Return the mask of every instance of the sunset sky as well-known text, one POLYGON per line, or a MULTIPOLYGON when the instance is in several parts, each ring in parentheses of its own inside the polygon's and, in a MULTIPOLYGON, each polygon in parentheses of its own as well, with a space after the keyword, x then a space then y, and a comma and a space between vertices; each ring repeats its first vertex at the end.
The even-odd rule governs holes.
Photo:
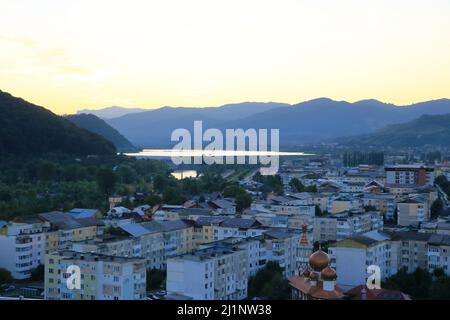
POLYGON ((129 0, 125 1, 103 0, 42 0, 36 1, 14 0, 0 0, 0 89, 50 109, 58 114, 71 113, 84 108, 96 109, 113 105, 152 108, 164 106, 218 106, 226 103, 248 101, 272 101, 294 103, 319 97, 328 97, 339 100, 355 101, 368 98, 399 104, 406 104, 450 96, 450 0, 217 0, 129 0))

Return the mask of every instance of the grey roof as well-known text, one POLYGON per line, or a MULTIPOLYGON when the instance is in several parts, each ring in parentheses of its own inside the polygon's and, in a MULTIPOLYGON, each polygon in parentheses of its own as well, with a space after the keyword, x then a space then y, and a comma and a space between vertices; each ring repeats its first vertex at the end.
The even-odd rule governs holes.
POLYGON ((51 225, 56 227, 60 229, 67 230, 79 228, 84 226, 69 214, 64 212, 60 212, 54 211, 56 212, 52 212, 39 214, 39 217, 44 220, 49 222, 51 225))
POLYGON ((249 228, 258 226, 262 225, 255 219, 251 219, 235 218, 231 218, 223 221, 221 224, 222 227, 241 228, 249 228))
POLYGON ((227 218, 220 216, 200 216, 195 222, 196 225, 201 226, 209 225, 214 224, 219 224, 225 220, 227 218))
POLYGON ((195 221, 185 220, 176 220, 172 221, 164 221, 160 222, 156 221, 145 222, 140 224, 141 227, 147 231, 145 232, 144 230, 140 229, 143 234, 148 233, 163 231, 171 231, 183 229, 187 228, 193 225, 195 221))
MULTIPOLYGON (((378 243, 378 241, 374 239, 370 238, 366 236, 360 235, 356 235, 348 239, 356 242, 367 246, 371 246, 373 244, 378 243)), ((345 241, 344 239, 343 241, 345 241)))
POLYGON ((293 235, 292 233, 286 230, 272 229, 268 229, 264 234, 265 237, 273 238, 278 239, 286 239, 292 237, 293 235))
POLYGON ((128 233, 134 237, 138 237, 142 235, 151 233, 150 231, 142 226, 142 224, 137 224, 133 223, 131 224, 127 224, 120 227, 120 228, 128 233))
POLYGON ((68 212, 71 216, 78 219, 79 218, 90 218, 95 216, 95 214, 99 211, 96 209, 92 209, 78 208, 74 208, 68 212))
POLYGON ((67 230, 86 227, 91 226, 100 226, 105 225, 100 220, 93 218, 86 218, 76 219, 68 213, 55 211, 54 212, 44 213, 38 215, 42 220, 47 221, 54 227, 60 229, 67 230))
POLYGON ((419 232, 409 231, 400 231, 396 232, 392 232, 388 233, 392 236, 392 240, 407 240, 420 241, 424 241, 424 242, 429 240, 432 234, 430 233, 419 232))
POLYGON ((441 222, 437 224, 437 229, 444 230, 450 230, 450 222, 441 222))
POLYGON ((434 234, 432 234, 428 242, 428 244, 433 245, 443 245, 450 246, 450 235, 434 234))

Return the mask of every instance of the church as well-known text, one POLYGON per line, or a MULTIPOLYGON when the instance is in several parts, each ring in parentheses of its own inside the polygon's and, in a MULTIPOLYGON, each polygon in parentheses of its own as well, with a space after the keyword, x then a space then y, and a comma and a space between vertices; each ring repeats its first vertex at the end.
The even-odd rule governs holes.
POLYGON ((300 271, 299 274, 288 279, 291 287, 291 300, 330 300, 343 299, 345 295, 342 289, 336 286, 337 273, 330 265, 330 259, 327 253, 321 250, 321 248, 309 256, 309 259, 305 259, 305 253, 309 251, 310 254, 312 247, 306 237, 307 229, 305 225, 302 228, 302 236, 299 245, 299 255, 300 257, 298 266, 300 271))

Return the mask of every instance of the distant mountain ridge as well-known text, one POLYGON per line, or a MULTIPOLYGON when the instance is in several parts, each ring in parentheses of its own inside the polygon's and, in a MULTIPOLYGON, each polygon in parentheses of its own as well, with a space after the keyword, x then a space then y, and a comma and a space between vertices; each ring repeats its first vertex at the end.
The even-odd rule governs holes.
POLYGON ((8 93, 0 91, 0 155, 27 155, 31 156, 52 153, 59 153, 73 155, 113 155, 116 151, 114 145, 99 135, 78 127, 74 124, 63 117, 59 116, 44 108, 28 102, 20 98, 15 97, 8 93))
POLYGON ((67 115, 64 117, 79 127, 95 133, 100 135, 106 139, 114 144, 118 152, 133 152, 138 151, 136 147, 131 144, 128 140, 115 129, 110 126, 103 120, 96 116, 92 114, 78 114, 74 115, 67 115))
POLYGON ((405 147, 421 147, 425 146, 444 147, 450 147, 450 113, 441 115, 424 115, 419 118, 412 121, 400 124, 390 125, 386 127, 369 134, 350 137, 343 137, 336 140, 339 144, 363 147, 390 147, 394 148, 405 147))
POLYGON ((219 107, 196 108, 190 107, 186 108, 180 107, 166 107, 149 110, 144 112, 128 114, 117 118, 109 119, 105 119, 106 122, 120 132, 131 141, 134 145, 142 147, 167 147, 171 145, 170 138, 172 131, 178 128, 192 128, 194 120, 202 120, 205 127, 217 127, 226 121, 234 121, 262 112, 284 107, 290 105, 281 103, 273 103, 245 102, 237 104, 230 104, 219 107))
POLYGON ((299 145, 333 140, 341 136, 349 136, 369 133, 391 124, 407 122, 426 114, 436 115, 450 113, 450 99, 444 99, 435 100, 404 106, 398 106, 373 99, 362 100, 352 103, 344 101, 337 101, 327 98, 320 98, 292 105, 276 103, 248 103, 229 105, 213 108, 176 108, 166 107, 137 113, 127 114, 120 117, 106 120, 106 122, 119 131, 135 145, 143 147, 169 147, 175 144, 169 140, 173 129, 182 128, 192 130, 194 120, 203 120, 204 129, 214 127, 222 130, 239 128, 272 129, 280 129, 280 146, 299 145))
POLYGON ((96 110, 94 109, 85 109, 77 111, 77 114, 92 114, 102 119, 107 119, 114 118, 122 116, 126 114, 141 112, 147 111, 149 109, 139 108, 128 108, 116 106, 112 106, 110 107, 104 108, 96 110))

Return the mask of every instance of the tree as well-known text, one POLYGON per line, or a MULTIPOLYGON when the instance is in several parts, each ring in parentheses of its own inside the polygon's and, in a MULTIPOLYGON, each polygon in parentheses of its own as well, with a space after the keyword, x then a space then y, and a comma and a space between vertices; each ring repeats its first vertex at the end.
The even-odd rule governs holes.
POLYGON ((3 268, 0 268, 0 284, 8 284, 12 282, 13 280, 13 276, 12 278, 11 272, 3 268))
POLYGON ((303 192, 309 192, 313 193, 318 192, 317 187, 316 185, 312 185, 305 187, 303 190, 303 192))
POLYGON ((31 274, 31 278, 29 278, 33 281, 44 281, 45 267, 43 264, 38 265, 36 268, 32 270, 31 274))
POLYGON ((249 279, 248 288, 248 294, 249 298, 258 297, 268 299, 282 300, 288 299, 289 295, 289 286, 287 280, 283 276, 283 270, 277 262, 269 261, 264 268, 259 271, 255 276, 249 279))
POLYGON ((114 190, 116 184, 117 178, 115 174, 111 169, 107 168, 102 168, 98 170, 97 175, 97 183, 99 188, 103 193, 108 195, 112 193, 114 190))
POLYGON ((145 203, 151 206, 155 206, 155 205, 163 203, 162 202, 162 198, 158 195, 153 194, 153 195, 148 196, 145 200, 145 203))
POLYGON ((246 191, 242 188, 237 185, 233 185, 235 184, 225 187, 225 188, 223 191, 223 196, 226 197, 235 197, 240 194, 246 193, 246 191))
POLYGON ((252 198, 251 195, 246 192, 245 193, 241 193, 236 196, 236 210, 240 212, 250 207, 252 202, 252 198))
POLYGON ((431 217, 432 219, 437 218, 437 217, 439 214, 444 208, 444 206, 442 202, 438 197, 433 203, 430 209, 431 213, 431 217))
POLYGON ((184 202, 186 200, 182 197, 181 192, 178 188, 174 187, 168 187, 164 190, 162 199, 164 203, 172 205, 178 205, 184 202))
POLYGON ((431 274, 426 270, 418 268, 412 273, 408 273, 406 268, 402 268, 394 275, 386 280, 382 285, 383 288, 395 290, 399 290, 417 299, 426 299, 430 297, 430 288, 433 280, 431 274))
POLYGON ((146 284, 146 288, 148 292, 150 290, 161 289, 165 287, 166 276, 166 272, 156 269, 150 269, 152 270, 147 270, 146 284))
POLYGON ((371 205, 368 205, 364 206, 364 209, 366 212, 375 211, 377 210, 375 206, 371 205))
POLYGON ((316 205, 315 208, 315 216, 320 217, 325 215, 327 213, 323 212, 322 211, 318 205, 316 205))
POLYGON ((290 186, 296 190, 298 192, 302 192, 302 191, 304 188, 304 186, 298 178, 294 177, 290 180, 290 186))

